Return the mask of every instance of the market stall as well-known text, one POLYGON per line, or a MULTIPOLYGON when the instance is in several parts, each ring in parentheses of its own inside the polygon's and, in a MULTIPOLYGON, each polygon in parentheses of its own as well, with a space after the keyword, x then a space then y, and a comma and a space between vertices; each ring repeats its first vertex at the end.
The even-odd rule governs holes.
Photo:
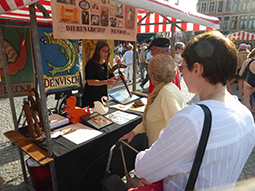
MULTIPOLYGON (((1 7, 0 12, 0 18, 8 20, 23 20, 31 22, 31 27, 36 66, 38 77, 39 88, 42 102, 43 117, 45 125, 46 133, 46 140, 47 144, 48 156, 53 158, 52 145, 49 129, 49 121, 47 115, 46 100, 44 84, 44 79, 42 75, 42 61, 40 53, 39 39, 37 26, 38 22, 41 24, 52 25, 51 16, 52 18, 51 9, 51 0, 39 0, 40 4, 36 3, 38 0, 33 1, 29 0, 11 1, 5 0, 0 2, 1 7), (29 8, 25 7, 29 4, 29 8), (37 6, 37 9, 34 7, 37 6)), ((192 22, 199 25, 204 25, 213 28, 218 28, 219 21, 215 18, 205 16, 201 14, 188 12, 179 8, 178 6, 174 6, 170 5, 166 2, 162 2, 153 0, 127 1, 119 1, 119 0, 115 2, 126 4, 133 7, 139 8, 167 16, 175 15, 176 19, 180 19, 181 21, 174 20, 170 21, 173 22, 171 27, 173 31, 174 27, 180 28, 177 24, 183 25, 186 22, 192 22)), ((0 48, 2 56, 7 88, 8 90, 8 96, 10 100, 15 130, 18 131, 17 126, 17 122, 15 109, 13 99, 11 84, 9 76, 9 72, 7 64, 7 60, 4 52, 4 48, 3 41, 2 32, 0 29, 0 48)), ((53 186, 53 190, 58 190, 54 162, 50 162, 53 186)), ((26 174, 26 170, 23 164, 22 168, 25 182, 27 183, 26 174)), ((20 155, 21 161, 24 165, 24 163, 23 155, 20 149, 20 155)), ((118 39, 118 36, 112 36, 113 38, 118 39)), ((167 18, 164 19, 168 20, 167 18)))
POLYGON ((248 32, 244 31, 237 31, 239 32, 232 33, 224 36, 226 37, 233 41, 237 41, 250 42, 254 42, 255 38, 255 34, 253 33, 248 32))

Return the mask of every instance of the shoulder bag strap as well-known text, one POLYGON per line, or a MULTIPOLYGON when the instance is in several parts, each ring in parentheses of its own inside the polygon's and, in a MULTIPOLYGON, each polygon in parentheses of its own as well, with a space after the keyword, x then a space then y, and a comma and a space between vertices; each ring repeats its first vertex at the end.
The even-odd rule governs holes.
POLYGON ((196 154, 193 164, 190 174, 185 190, 193 190, 196 182, 197 177, 202 161, 205 150, 208 140, 211 128, 212 117, 210 109, 206 106, 202 104, 198 104, 203 110, 205 115, 205 119, 204 121, 203 128, 200 139, 196 154))

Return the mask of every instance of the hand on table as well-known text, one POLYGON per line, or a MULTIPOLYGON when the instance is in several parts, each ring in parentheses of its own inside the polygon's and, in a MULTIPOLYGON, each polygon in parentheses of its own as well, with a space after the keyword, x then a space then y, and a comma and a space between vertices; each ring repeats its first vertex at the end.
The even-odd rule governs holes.
POLYGON ((127 143, 130 143, 134 136, 135 136, 135 132, 133 131, 130 132, 126 134, 117 141, 119 141, 127 139, 128 140, 127 143))

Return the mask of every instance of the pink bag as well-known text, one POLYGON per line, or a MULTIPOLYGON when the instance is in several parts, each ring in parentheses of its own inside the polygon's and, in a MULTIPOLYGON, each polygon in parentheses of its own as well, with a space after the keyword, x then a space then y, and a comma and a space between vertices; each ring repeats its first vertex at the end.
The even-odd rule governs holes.
POLYGON ((140 187, 140 186, 136 188, 131 188, 127 191, 163 191, 163 182, 162 180, 157 182, 156 182, 152 184, 144 186, 145 187, 140 187))

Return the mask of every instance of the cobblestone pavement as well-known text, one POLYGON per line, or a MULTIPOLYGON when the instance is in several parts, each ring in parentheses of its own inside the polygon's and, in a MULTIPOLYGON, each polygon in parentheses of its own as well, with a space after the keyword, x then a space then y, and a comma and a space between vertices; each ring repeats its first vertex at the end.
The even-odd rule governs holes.
MULTIPOLYGON (((4 99, 0 99, 0 161, 0 172, 5 180, 5 183, 0 186, 0 191, 26 191, 22 173, 20 160, 17 147, 12 144, 12 143, 2 134, 6 132, 14 129, 13 121, 10 106, 8 97, 4 99)), ((236 190, 255 190, 254 180, 255 174, 255 151, 253 151, 242 172, 239 179, 240 181, 236 184, 239 186, 246 186, 244 187, 237 187, 236 190)), ((181 80, 182 90, 186 106, 199 101, 199 99, 197 95, 189 93, 185 84, 183 80, 181 80)), ((22 108, 23 97, 19 97, 14 99, 16 112, 18 118, 22 108)), ((47 101, 47 107, 53 108, 56 102, 53 96, 48 96, 47 101)), ((138 82, 139 77, 138 76, 136 81, 137 87, 137 91, 140 92, 147 93, 149 82, 144 87, 147 89, 143 90, 139 87, 140 82, 138 82)), ((109 89, 109 93, 122 90, 125 88, 121 82, 118 86, 109 89)), ((234 93, 237 94, 236 85, 234 83, 234 93)), ((131 90, 132 88, 132 84, 131 82, 127 84, 131 90)), ((25 161, 29 157, 24 152, 24 154, 25 161)))

